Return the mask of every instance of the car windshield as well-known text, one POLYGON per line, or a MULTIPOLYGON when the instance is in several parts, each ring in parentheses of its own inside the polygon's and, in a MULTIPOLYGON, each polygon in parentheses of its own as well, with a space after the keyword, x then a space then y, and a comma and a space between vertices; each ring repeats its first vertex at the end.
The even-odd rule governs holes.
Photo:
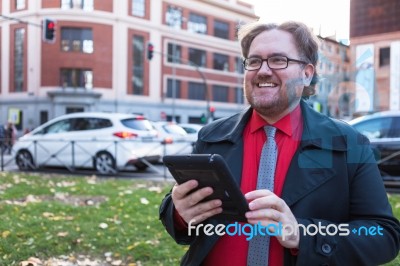
POLYGON ((360 122, 361 123, 353 124, 354 128, 369 138, 369 139, 384 138, 388 137, 388 135, 390 131, 390 126, 392 122, 392 118, 390 117, 386 117, 382 118, 376 118, 360 122))
POLYGON ((173 124, 167 124, 169 125, 164 125, 163 127, 166 132, 170 134, 185 135, 187 134, 185 130, 181 127, 177 125, 173 124))
POLYGON ((128 118, 130 119, 125 119, 121 120, 121 123, 125 126, 132 129, 144 131, 149 131, 154 130, 154 128, 150 122, 148 120, 144 119, 128 118))

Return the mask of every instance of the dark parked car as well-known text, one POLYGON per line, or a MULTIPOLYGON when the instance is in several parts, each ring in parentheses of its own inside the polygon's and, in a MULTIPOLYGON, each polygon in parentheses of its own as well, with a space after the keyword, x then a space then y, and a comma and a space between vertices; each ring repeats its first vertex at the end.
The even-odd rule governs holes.
POLYGON ((370 115, 366 115, 349 121, 349 124, 363 134, 368 137, 374 150, 376 158, 384 180, 396 180, 400 181, 400 111, 386 111, 382 112, 378 112, 370 115))

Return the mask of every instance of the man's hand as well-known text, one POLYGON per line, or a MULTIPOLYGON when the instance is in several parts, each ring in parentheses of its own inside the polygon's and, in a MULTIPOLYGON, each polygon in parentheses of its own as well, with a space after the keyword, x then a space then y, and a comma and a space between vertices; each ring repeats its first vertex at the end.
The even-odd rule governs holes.
POLYGON ((179 185, 177 184, 173 187, 172 192, 172 199, 176 210, 186 223, 189 223, 189 221, 194 220, 191 224, 197 224, 205 220, 210 217, 222 212, 221 204, 222 205, 221 200, 217 199, 204 202, 201 202, 202 200, 213 193, 213 189, 210 187, 206 187, 190 192, 198 186, 198 182, 195 180, 190 180, 186 182, 179 185))
MULTIPOLYGON (((245 197, 249 202, 249 207, 250 211, 245 214, 250 224, 256 224, 260 222, 263 227, 272 224, 278 226, 278 222, 282 224, 283 230, 281 234, 276 236, 281 245, 287 248, 298 248, 300 239, 297 221, 290 209, 285 202, 285 201, 280 198, 270 191, 265 189, 266 190, 258 190, 252 191, 246 194, 245 197)), ((270 226, 269 229, 273 227, 270 226)))

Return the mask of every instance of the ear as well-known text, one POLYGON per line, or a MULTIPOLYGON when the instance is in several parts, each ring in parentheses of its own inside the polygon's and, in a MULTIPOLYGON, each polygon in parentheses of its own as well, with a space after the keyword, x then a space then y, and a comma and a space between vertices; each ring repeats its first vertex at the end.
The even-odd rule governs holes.
POLYGON ((314 66, 311 64, 309 64, 304 67, 303 78, 303 83, 305 86, 309 86, 312 80, 315 70, 314 66))

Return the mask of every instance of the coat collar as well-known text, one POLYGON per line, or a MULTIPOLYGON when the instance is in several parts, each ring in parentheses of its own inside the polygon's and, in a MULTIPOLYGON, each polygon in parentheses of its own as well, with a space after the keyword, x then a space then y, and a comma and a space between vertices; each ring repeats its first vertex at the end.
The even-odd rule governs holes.
MULTIPOLYGON (((333 120, 315 111, 302 99, 300 103, 303 117, 303 130, 302 139, 299 147, 304 150, 310 147, 321 149, 341 151, 347 151, 347 140, 333 120)), ((217 120, 212 123, 213 127, 205 127, 201 139, 203 141, 212 143, 224 141, 228 141, 234 143, 241 141, 243 131, 251 116, 252 111, 252 107, 248 107, 241 112, 233 116, 217 120)))

